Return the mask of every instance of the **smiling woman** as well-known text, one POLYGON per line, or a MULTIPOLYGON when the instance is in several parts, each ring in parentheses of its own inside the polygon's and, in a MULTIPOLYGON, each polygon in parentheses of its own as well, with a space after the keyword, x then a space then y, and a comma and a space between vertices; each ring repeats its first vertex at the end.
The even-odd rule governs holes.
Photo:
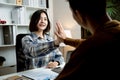
POLYGON ((50 25, 49 17, 48 16, 47 11, 43 10, 39 10, 35 11, 32 15, 30 20, 29 29, 31 33, 30 34, 23 37, 22 40, 22 45, 23 53, 25 54, 26 60, 28 63, 25 64, 28 65, 27 69, 39 68, 41 67, 54 68, 58 66, 63 65, 65 64, 64 59, 61 52, 59 51, 58 47, 60 47, 56 44, 56 40, 55 40, 48 34, 50 30, 51 26, 50 25))

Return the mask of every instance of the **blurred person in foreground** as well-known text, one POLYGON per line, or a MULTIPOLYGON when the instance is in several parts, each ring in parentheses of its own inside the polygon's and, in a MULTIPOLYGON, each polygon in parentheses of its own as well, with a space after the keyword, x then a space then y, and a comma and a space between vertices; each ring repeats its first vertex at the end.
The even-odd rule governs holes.
POLYGON ((97 79, 95 80, 102 79, 112 79, 119 78, 119 76, 118 74, 120 70, 119 68, 120 68, 119 64, 120 62, 119 54, 120 48, 120 23, 119 21, 110 19, 111 18, 107 15, 106 8, 106 0, 68 0, 73 17, 79 25, 83 27, 85 29, 89 30, 92 35, 87 39, 85 40, 77 39, 77 41, 73 39, 68 38, 65 36, 64 29, 63 29, 61 24, 59 23, 56 24, 56 29, 55 33, 57 36, 60 42, 64 42, 66 44, 73 46, 77 47, 76 48, 71 55, 69 62, 67 63, 61 73, 57 76, 55 80, 71 80, 75 79, 79 80, 84 79, 97 79))

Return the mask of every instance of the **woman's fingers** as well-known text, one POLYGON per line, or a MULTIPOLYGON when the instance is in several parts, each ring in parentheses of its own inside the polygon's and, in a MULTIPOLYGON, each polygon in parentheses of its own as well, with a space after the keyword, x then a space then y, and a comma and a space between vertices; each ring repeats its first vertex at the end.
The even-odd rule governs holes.
POLYGON ((57 66, 59 64, 56 62, 49 62, 47 66, 49 68, 53 68, 57 66))
POLYGON ((60 22, 56 22, 55 33, 56 36, 60 39, 62 39, 59 41, 63 41, 64 38, 65 40, 66 36, 66 35, 62 26, 60 22))

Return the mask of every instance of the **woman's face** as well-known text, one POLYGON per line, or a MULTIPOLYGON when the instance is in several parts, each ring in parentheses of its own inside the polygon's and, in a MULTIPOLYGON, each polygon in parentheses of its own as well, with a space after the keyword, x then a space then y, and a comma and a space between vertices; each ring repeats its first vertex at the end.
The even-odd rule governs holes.
POLYGON ((48 24, 48 20, 47 17, 45 13, 41 13, 40 18, 37 25, 39 31, 41 31, 45 30, 48 24))

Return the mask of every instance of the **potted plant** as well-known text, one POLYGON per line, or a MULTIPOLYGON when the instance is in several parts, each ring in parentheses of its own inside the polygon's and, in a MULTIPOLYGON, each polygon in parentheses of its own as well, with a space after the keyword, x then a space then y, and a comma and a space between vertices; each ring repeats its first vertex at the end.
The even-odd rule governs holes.
POLYGON ((106 8, 107 12, 112 19, 120 20, 120 0, 107 0, 107 7, 106 8))
MULTIPOLYGON (((106 9, 108 14, 111 18, 111 19, 115 19, 120 21, 120 0, 107 0, 107 5, 106 9)), ((82 38, 88 38, 91 34, 89 31, 82 28, 81 30, 82 36, 82 38)))

